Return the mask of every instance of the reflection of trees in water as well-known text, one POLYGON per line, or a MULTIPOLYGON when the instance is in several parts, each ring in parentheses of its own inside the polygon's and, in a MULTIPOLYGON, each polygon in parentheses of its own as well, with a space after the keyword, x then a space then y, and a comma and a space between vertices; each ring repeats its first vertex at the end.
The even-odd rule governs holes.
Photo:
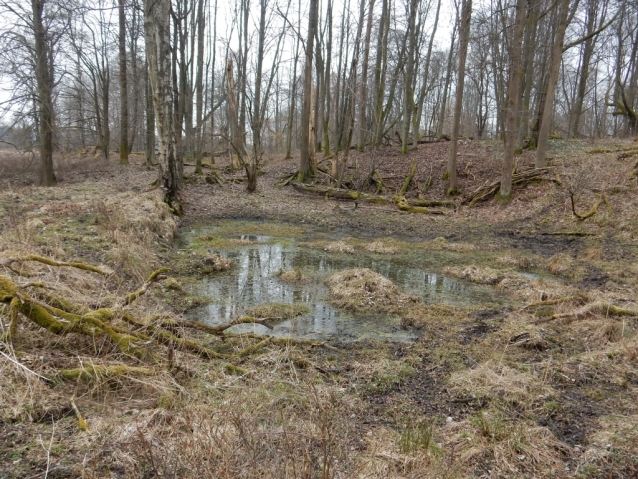
MULTIPOLYGON (((287 303, 305 303, 311 307, 311 313, 303 317, 277 324, 272 334, 300 336, 337 333, 339 311, 330 306, 327 299, 328 291, 322 280, 339 270, 356 267, 370 268, 388 278, 408 294, 421 296, 426 302, 455 302, 468 298, 476 293, 457 281, 391 261, 373 258, 342 255, 304 248, 287 247, 277 244, 258 244, 228 255, 237 265, 229 274, 212 277, 206 288, 206 293, 217 300, 215 304, 209 305, 202 312, 211 324, 228 321, 242 314, 245 309, 253 305, 276 302, 287 303), (299 285, 283 283, 276 278, 276 273, 281 270, 294 269, 303 270, 319 279, 316 281, 299 285)), ((358 327, 352 321, 341 320, 341 326, 354 330, 358 327)), ((245 236, 252 241, 260 241, 261 237, 245 236)), ((194 317, 200 321, 205 318, 194 317)), ((254 326, 245 326, 250 330, 254 326)))

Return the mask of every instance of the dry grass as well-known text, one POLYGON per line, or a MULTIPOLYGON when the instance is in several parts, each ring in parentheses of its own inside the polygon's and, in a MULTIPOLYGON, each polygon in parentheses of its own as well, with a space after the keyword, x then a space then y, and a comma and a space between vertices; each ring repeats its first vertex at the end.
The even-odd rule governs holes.
POLYGON ((504 278, 504 273, 487 266, 470 265, 465 267, 447 267, 442 271, 446 274, 470 281, 482 284, 496 284, 504 278))
POLYGON ((380 311, 395 312, 408 309, 419 302, 418 298, 411 297, 403 293, 390 280, 367 268, 355 268, 341 271, 333 275, 326 282, 330 290, 331 297, 338 306, 355 311, 380 311))
POLYGON ((286 283, 303 283, 311 280, 305 275, 301 269, 292 269, 290 270, 280 270, 276 275, 278 279, 286 283))
POLYGON ((326 251, 336 253, 341 253, 354 254, 355 251, 353 247, 343 241, 334 241, 336 242, 331 242, 326 245, 325 248, 326 251))
POLYGON ((391 246, 386 245, 382 240, 376 240, 364 246, 364 249, 369 252, 379 254, 385 254, 392 255, 397 253, 397 249, 391 246))
POLYGON ((519 372, 507 366, 489 362, 472 369, 456 372, 450 377, 450 384, 452 391, 460 397, 465 398, 470 397, 480 399, 494 400, 529 408, 540 401, 544 401, 551 397, 554 392, 552 388, 546 383, 542 377, 538 377, 530 373, 519 372))
POLYGON ((307 305, 294 303, 295 304, 277 303, 269 303, 267 304, 257 305, 246 310, 247 315, 259 318, 267 318, 275 320, 285 320, 294 318, 309 313, 310 309, 307 305))

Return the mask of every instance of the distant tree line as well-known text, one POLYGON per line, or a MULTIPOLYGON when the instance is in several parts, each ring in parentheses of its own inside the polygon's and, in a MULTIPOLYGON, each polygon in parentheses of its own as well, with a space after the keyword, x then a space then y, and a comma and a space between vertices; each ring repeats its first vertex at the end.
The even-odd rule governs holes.
MULTIPOLYGON (((300 180, 315 174, 317 152, 333 156, 336 169, 346 164, 350 149, 366 150, 397 141, 404 154, 421 142, 461 136, 505 141, 502 194, 507 196, 514 154, 525 148, 536 148, 537 166, 544 166, 548 137, 593 138, 636 135, 638 122, 638 2, 634 0, 494 0, 477 6, 470 0, 309 0, 236 0, 228 3, 215 0, 41 0, 0 0, 3 23, 0 39, 0 72, 4 87, 2 140, 21 148, 34 148, 42 158, 41 181, 45 186, 56 183, 52 160, 55 150, 91 149, 107 157, 113 149, 124 164, 132 151, 146 152, 148 166, 159 163, 161 184, 173 196, 182 176, 184 160, 194 162, 199 171, 204 157, 223 152, 231 157, 234 165, 247 171, 249 190, 255 190, 258 163, 264 154, 300 152, 300 180)), ((451 194, 455 189, 456 154, 452 145, 448 167, 451 194)))

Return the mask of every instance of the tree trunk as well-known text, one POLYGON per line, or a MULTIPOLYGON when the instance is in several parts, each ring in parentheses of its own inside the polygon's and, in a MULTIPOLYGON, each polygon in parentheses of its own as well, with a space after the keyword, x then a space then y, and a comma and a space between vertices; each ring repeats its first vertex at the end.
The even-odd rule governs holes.
POLYGON ((561 64, 563 47, 563 43, 568 22, 568 17, 570 0, 560 0, 556 35, 552 50, 551 62, 543 111, 539 132, 535 164, 536 168, 541 168, 545 166, 546 160, 546 154, 554 102, 555 91, 561 64))
POLYGON ((359 104, 358 127, 357 142, 359 151, 364 151, 366 139, 365 135, 367 123, 366 118, 367 88, 369 59, 372 23, 373 14, 372 13, 375 0, 369 0, 369 7, 364 46, 362 66, 362 70, 361 85, 359 91, 359 104))
POLYGON ((301 154, 300 163, 299 180, 302 181, 315 175, 310 155, 310 149, 315 147, 309 144, 310 136, 310 116, 312 113, 312 63, 314 52, 314 39, 316 31, 317 21, 318 0, 310 0, 310 7, 308 29, 308 37, 306 43, 304 74, 304 94, 301 123, 301 154))
POLYGON ((50 62, 49 50, 50 46, 47 42, 47 33, 43 21, 43 11, 45 0, 32 0, 34 43, 36 70, 36 79, 38 91, 38 114, 41 164, 40 173, 40 185, 45 186, 54 186, 56 182, 53 166, 53 101, 52 97, 53 81, 53 66, 50 62))
POLYGON ((164 191, 164 200, 176 214, 181 214, 181 207, 177 201, 177 194, 180 181, 175 154, 174 112, 172 111, 173 95, 171 80, 171 56, 169 19, 171 4, 170 0, 145 0, 145 38, 147 59, 149 66, 150 81, 153 94, 153 101, 159 141, 158 155, 159 165, 159 185, 164 191))
POLYGON ((509 199, 511 192, 513 168, 517 128, 519 125, 519 95, 521 72, 521 55, 523 36, 525 24, 525 16, 526 0, 517 0, 516 6, 515 21, 510 54, 510 62, 508 92, 507 103, 507 112, 505 132, 505 151, 503 163, 500 193, 501 197, 509 199))
POLYGON ((120 105, 120 155, 119 164, 129 164, 128 154, 129 156, 128 131, 129 127, 128 104, 127 66, 126 51, 126 21, 124 5, 124 0, 118 0, 119 32, 118 44, 119 50, 119 69, 120 105))
POLYGON ((147 63, 145 69, 146 102, 146 168, 150 170, 155 161, 155 117, 153 103, 153 90, 150 81, 149 68, 147 63))
POLYGON ((460 35, 459 42, 459 63, 455 103, 454 120, 447 169, 449 180, 448 194, 454 194, 458 190, 456 169, 457 159, 457 150, 461 116, 465 74, 465 66, 469 39, 472 8, 472 0, 464 0, 463 2, 459 30, 460 35))
POLYGON ((444 124, 445 119, 446 107, 450 86, 453 64, 454 45, 457 31, 457 25, 454 25, 451 39, 450 48, 448 54, 447 68, 443 91, 443 95, 441 101, 436 133, 437 139, 442 139, 444 124))
POLYGON ((409 146, 409 134, 412 117, 412 109, 414 104, 413 81, 413 76, 415 59, 416 39, 416 27, 415 27, 417 11, 417 0, 410 0, 410 6, 408 28, 406 34, 408 37, 408 51, 406 63, 405 83, 404 88, 403 135, 401 153, 407 155, 409 146))
POLYGON ((540 4, 539 2, 531 2, 527 12, 524 40, 524 50, 522 58, 522 70, 524 73, 524 80, 522 84, 519 107, 521 112, 521 116, 517 138, 517 144, 516 148, 522 150, 524 141, 529 129, 530 106, 532 89, 534 76, 534 60, 536 44, 537 27, 540 4))
POLYGON ((204 89, 203 84, 204 62, 205 17, 203 12, 205 0, 198 0, 197 13, 197 64, 195 85, 196 93, 196 113, 195 117, 196 129, 196 143, 195 147, 196 163, 195 173, 201 174, 202 170, 203 134, 203 97, 204 89))
POLYGON ((226 73, 227 112, 227 116, 230 132, 230 152, 231 158, 238 158, 238 160, 233 159, 232 166, 234 169, 238 168, 245 155, 245 151, 243 145, 243 136, 241 132, 238 117, 238 110, 236 101, 235 90, 233 67, 232 59, 228 58, 227 62, 226 73))
POLYGON ((382 0, 382 9, 377 36, 377 52, 375 66, 374 89, 374 103, 375 109, 373 145, 378 148, 381 142, 382 131, 383 127, 383 104, 386 74, 387 70, 387 47, 390 17, 389 12, 389 0, 382 0))

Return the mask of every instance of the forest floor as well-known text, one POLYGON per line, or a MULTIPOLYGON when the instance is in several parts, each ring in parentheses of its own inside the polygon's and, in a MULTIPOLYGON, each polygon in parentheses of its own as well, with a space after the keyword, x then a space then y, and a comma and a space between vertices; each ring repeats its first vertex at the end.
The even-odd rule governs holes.
MULTIPOLYGON (((634 175, 638 145, 630 141, 552 141, 550 167, 535 181, 515 186, 512 200, 506 204, 490 198, 468 206, 476 190, 499 179, 503 146, 496 142, 464 140, 459 146, 459 196, 445 196, 447 143, 426 144, 404 156, 394 147, 351 155, 343 183, 358 193, 385 195, 387 202, 343 201, 280 184, 296 172, 299 159, 265 158, 256 194, 246 193, 241 172, 232 172, 223 161, 215 167, 224 184, 210 183, 187 167, 181 195, 185 216, 172 217, 153 182, 157 173, 143 169, 144 156, 131 155, 131 165, 123 167, 85 152, 57 160, 59 187, 41 189, 30 170, 17 171, 24 158, 0 154, 0 478, 77 477, 415 478, 419 477, 638 478, 638 181, 634 175), (232 265, 202 251, 183 252, 178 229, 217 224, 230 219, 253 220, 244 232, 287 238, 309 227, 344 232, 344 240, 320 244, 336 254, 420 257, 446 252, 454 259, 435 272, 484 285, 509 299, 511 306, 422 304, 372 277, 363 292, 375 308, 391 308, 419 338, 412 343, 366 340, 351 342, 286 341, 194 329, 182 319, 184 311, 210 300, 187 291, 192 278, 222 274, 232 265), (408 204, 422 200, 453 201, 416 213, 399 210, 395 200, 414 164, 417 168, 404 196, 408 204), (384 185, 367 182, 373 161, 384 185), (17 311, 17 329, 10 335, 13 311, 17 311), (352 236, 369 237, 374 249, 352 236)), ((365 308, 353 292, 334 301, 339 307, 365 308)), ((517 172, 526 174, 533 164, 533 151, 518 157, 517 172)), ((319 173, 315 186, 328 188, 330 169, 319 173)))

